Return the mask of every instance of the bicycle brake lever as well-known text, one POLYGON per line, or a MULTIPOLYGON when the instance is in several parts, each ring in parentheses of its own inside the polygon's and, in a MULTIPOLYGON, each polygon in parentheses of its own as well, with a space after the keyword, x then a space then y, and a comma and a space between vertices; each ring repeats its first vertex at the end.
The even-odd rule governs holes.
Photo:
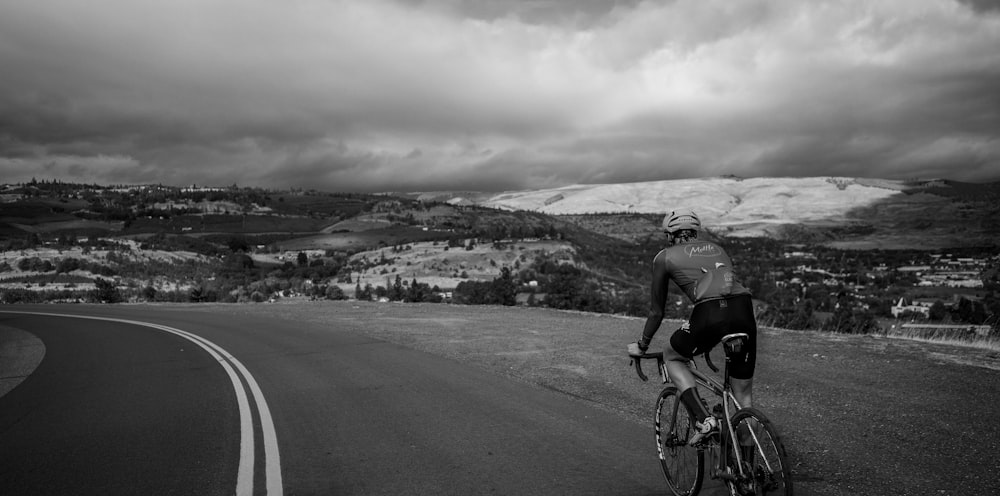
POLYGON ((637 374, 640 378, 643 382, 648 381, 648 377, 643 373, 641 366, 641 359, 635 358, 631 358, 630 365, 634 364, 637 374))

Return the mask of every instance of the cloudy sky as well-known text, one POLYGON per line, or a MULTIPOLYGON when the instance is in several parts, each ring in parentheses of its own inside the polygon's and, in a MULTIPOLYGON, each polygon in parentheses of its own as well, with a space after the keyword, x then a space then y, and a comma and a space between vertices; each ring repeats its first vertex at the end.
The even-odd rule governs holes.
POLYGON ((502 190, 714 176, 857 176, 899 179, 940 177, 969 181, 1000 181, 1000 11, 989 1, 923 0, 850 1, 744 0, 607 1, 603 0, 43 0, 0 0, 0 182, 53 179, 106 183, 148 183, 302 187, 333 191, 502 190))

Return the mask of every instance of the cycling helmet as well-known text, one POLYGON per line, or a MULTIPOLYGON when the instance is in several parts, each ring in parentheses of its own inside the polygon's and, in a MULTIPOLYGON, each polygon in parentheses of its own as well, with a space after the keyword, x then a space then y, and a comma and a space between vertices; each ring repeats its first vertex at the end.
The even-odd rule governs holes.
POLYGON ((673 233, 682 230, 689 230, 700 231, 701 227, 701 223, 699 218, 693 211, 685 209, 681 209, 670 212, 666 215, 663 221, 662 225, 664 233, 673 233))

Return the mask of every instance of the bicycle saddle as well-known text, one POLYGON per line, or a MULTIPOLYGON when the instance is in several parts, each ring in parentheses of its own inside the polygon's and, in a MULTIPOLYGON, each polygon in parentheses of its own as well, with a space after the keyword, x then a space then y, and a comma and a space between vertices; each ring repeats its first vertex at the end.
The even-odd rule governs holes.
POLYGON ((749 337, 747 333, 733 333, 724 336, 721 340, 727 354, 732 353, 738 353, 742 351, 742 347, 747 341, 749 337))

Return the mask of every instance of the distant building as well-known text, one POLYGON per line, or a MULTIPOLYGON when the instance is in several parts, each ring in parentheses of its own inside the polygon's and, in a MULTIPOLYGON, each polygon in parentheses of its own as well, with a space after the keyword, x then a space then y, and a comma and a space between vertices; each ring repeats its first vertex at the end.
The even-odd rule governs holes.
POLYGON ((893 317, 898 317, 908 312, 918 313, 922 315, 926 318, 930 316, 930 309, 933 304, 933 301, 923 300, 918 300, 908 304, 906 303, 904 298, 900 298, 896 305, 891 308, 891 313, 893 317))
POLYGON ((816 255, 810 252, 798 251, 794 251, 790 252, 786 252, 783 254, 786 259, 796 258, 799 259, 816 259, 816 255))

